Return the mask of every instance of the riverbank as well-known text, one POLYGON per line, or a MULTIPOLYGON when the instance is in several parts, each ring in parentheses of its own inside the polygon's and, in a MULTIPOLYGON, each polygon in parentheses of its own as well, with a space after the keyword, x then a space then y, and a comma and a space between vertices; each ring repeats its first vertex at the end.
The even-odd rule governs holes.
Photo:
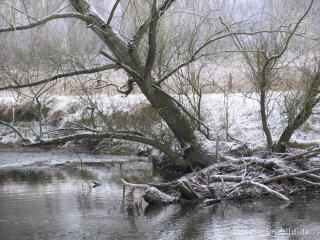
MULTIPOLYGON (((81 96, 51 96, 45 99, 41 124, 38 122, 39 114, 35 105, 28 99, 22 99, 18 101, 7 95, 0 95, 0 120, 11 123, 15 117, 15 127, 28 139, 36 141, 35 136, 45 138, 56 137, 72 133, 72 129, 92 130, 119 129, 134 130, 150 136, 166 136, 162 140, 175 146, 176 142, 170 136, 170 132, 164 123, 158 120, 157 113, 152 109, 143 95, 139 94, 132 94, 125 98, 120 95, 111 96, 105 95, 81 96), (91 108, 95 107, 94 114, 95 118, 93 122, 91 108)), ((232 137, 253 148, 265 148, 266 142, 260 121, 258 95, 254 93, 231 93, 221 94, 211 93, 202 95, 201 112, 203 121, 211 130, 213 140, 218 137, 222 141, 233 141, 232 137)), ((277 140, 286 125, 288 120, 285 114, 286 109, 283 109, 285 92, 270 92, 270 105, 268 120, 273 139, 277 140)), ((291 142, 320 144, 320 106, 316 106, 311 117, 292 135, 291 142)), ((19 135, 7 126, 0 124, 0 143, 16 143, 20 141, 19 135)), ((192 111, 187 99, 173 95, 183 103, 185 107, 192 111)))
MULTIPOLYGON (((0 164, 9 157, 12 162, 17 162, 17 166, 2 168, 0 172, 0 239, 14 240, 27 237, 31 239, 111 239, 158 239, 163 240, 184 239, 188 240, 207 239, 221 239, 226 238, 244 240, 269 239, 267 238, 286 239, 293 238, 299 240, 318 238, 320 208, 320 196, 312 192, 298 192, 290 197, 290 203, 270 196, 255 199, 249 198, 224 201, 210 205, 200 204, 195 205, 173 204, 165 206, 147 206, 142 200, 142 206, 136 211, 125 209, 121 203, 123 196, 123 188, 120 178, 120 163, 122 163, 123 176, 127 181, 141 184, 167 182, 158 172, 154 170, 150 161, 136 161, 133 157, 111 156, 106 155, 98 159, 96 155, 80 154, 85 169, 88 182, 83 177, 80 162, 76 154, 60 154, 53 163, 46 162, 54 156, 42 153, 25 155, 24 153, 3 156, 0 153, 0 164), (93 181, 98 181, 101 185, 92 189, 93 181), (30 156, 33 160, 29 161, 30 156)), ((141 202, 142 189, 135 189, 134 194, 134 202, 141 202)))
MULTIPOLYGON (((204 202, 208 200, 213 202, 238 197, 259 197, 267 193, 287 201, 289 195, 295 192, 318 189, 320 184, 319 175, 315 172, 311 174, 303 172, 319 168, 320 118, 320 106, 315 107, 314 114, 296 131, 287 147, 287 153, 277 154, 264 150, 266 144, 259 117, 259 107, 256 94, 247 95, 238 93, 227 93, 223 94, 204 94, 201 104, 204 123, 211 128, 211 140, 204 138, 201 141, 206 150, 217 157, 217 161, 207 168, 200 170, 191 166, 194 175, 186 175, 172 184, 169 189, 163 189, 159 186, 160 194, 169 194, 173 202, 185 200, 193 200, 204 202), (272 181, 266 184, 267 179, 289 174, 280 181, 272 181)), ((167 127, 161 120, 142 95, 136 94, 127 97, 98 95, 85 97, 91 97, 90 101, 80 96, 55 96, 47 101, 45 114, 40 122, 33 106, 24 102, 14 103, 12 99, 7 98, 3 100, 3 111, 1 117, 10 117, 14 111, 20 114, 22 121, 15 123, 15 128, 2 125, 0 129, 0 142, 7 145, 3 147, 9 150, 18 149, 18 151, 51 151, 61 153, 71 152, 78 153, 112 154, 117 155, 125 154, 149 156, 155 168, 174 171, 179 173, 179 169, 172 169, 163 154, 153 148, 134 142, 113 139, 111 131, 126 134, 132 132, 146 136, 169 145, 173 149, 178 149, 178 144, 167 127), (102 139, 76 139, 71 136, 78 134, 110 131, 110 134, 102 139), (51 145, 41 144, 50 139, 60 140, 51 145), (32 143, 38 143, 36 148, 20 147, 32 143), (20 138, 18 132, 26 138, 27 142, 23 143, 20 138), (69 139, 59 142, 65 135, 70 135, 69 139), (95 112, 88 106, 94 103, 95 112), (23 107, 29 110, 23 112, 23 107)), ((272 92, 271 100, 274 104, 268 119, 273 135, 273 139, 277 139, 286 124, 286 119, 280 106, 283 99, 283 92, 272 92)), ((145 188, 156 186, 147 182, 145 188)), ((180 99, 189 108, 186 100, 180 99)))

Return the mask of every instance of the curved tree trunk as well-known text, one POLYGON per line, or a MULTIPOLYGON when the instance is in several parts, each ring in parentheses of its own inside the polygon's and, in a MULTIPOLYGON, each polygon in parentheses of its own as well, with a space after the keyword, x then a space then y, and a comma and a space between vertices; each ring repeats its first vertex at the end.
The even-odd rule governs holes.
POLYGON ((320 101, 320 98, 316 99, 316 100, 309 102, 306 103, 301 111, 296 117, 293 122, 287 126, 281 135, 273 151, 278 152, 285 152, 286 149, 284 144, 283 143, 289 142, 294 132, 311 116, 313 107, 320 101))
POLYGON ((177 139, 184 153, 184 158, 193 166, 195 165, 203 167, 209 165, 213 160, 213 156, 209 155, 202 147, 196 136, 189 117, 182 113, 181 109, 177 105, 170 97, 159 90, 153 87, 153 83, 152 71, 156 53, 156 34, 157 22, 161 16, 175 0, 165 0, 161 6, 157 10, 156 5, 157 0, 153 0, 152 11, 150 17, 150 21, 148 20, 142 25, 137 33, 133 38, 135 40, 134 44, 127 42, 117 35, 109 25, 101 18, 87 1, 83 0, 69 0, 76 11, 86 16, 85 20, 87 24, 104 42, 115 57, 109 56, 109 58, 118 63, 132 78, 137 84, 143 93, 167 124, 177 139), (149 28, 149 43, 148 56, 145 65, 142 64, 142 60, 137 53, 137 49, 139 46, 139 41, 149 28))
MULTIPOLYGON (((151 94, 145 93, 145 95, 152 105, 157 111, 167 124, 177 139, 180 144, 182 149, 184 149, 184 153, 186 160, 189 160, 192 165, 197 165, 203 167, 208 165, 214 161, 213 156, 210 155, 203 149, 196 136, 190 120, 186 115, 182 113, 178 106, 174 103, 172 99, 165 94, 158 90, 154 90, 151 94)), ((140 89, 144 92, 143 88, 140 89)))
POLYGON ((278 152, 285 152, 285 147, 283 143, 288 142, 289 142, 290 139, 295 130, 296 130, 311 116, 313 108, 320 102, 320 96, 319 98, 320 89, 319 91, 320 83, 320 69, 318 66, 318 70, 312 75, 309 77, 311 78, 307 84, 308 84, 305 95, 303 106, 300 112, 295 118, 292 123, 287 126, 280 137, 273 151, 278 152))

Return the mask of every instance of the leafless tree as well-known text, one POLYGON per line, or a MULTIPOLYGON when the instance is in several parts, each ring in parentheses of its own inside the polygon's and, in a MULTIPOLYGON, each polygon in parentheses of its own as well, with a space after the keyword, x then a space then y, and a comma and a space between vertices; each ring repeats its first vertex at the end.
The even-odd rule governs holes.
MULTIPOLYGON (((262 127, 266 137, 267 149, 273 149, 273 143, 272 134, 268 122, 268 107, 270 99, 267 95, 277 83, 277 75, 278 71, 282 66, 281 60, 286 57, 289 51, 289 46, 294 36, 304 37, 303 35, 298 33, 297 31, 300 25, 309 13, 315 1, 311 0, 306 10, 298 20, 297 22, 286 26, 281 25, 271 31, 266 31, 258 32, 254 36, 246 35, 246 40, 234 33, 232 29, 221 19, 221 23, 227 28, 232 35, 236 48, 243 56, 249 70, 249 76, 252 80, 255 91, 257 91, 259 95, 260 112, 262 127)), ((287 130, 284 131, 288 133, 283 133, 274 149, 276 151, 284 151, 284 148, 280 147, 281 143, 285 140, 289 140, 292 134, 297 128, 298 124, 293 124, 297 127, 289 127, 291 130, 289 135, 287 130)), ((307 119, 302 120, 300 116, 299 124, 301 124, 307 119)))
MULTIPOLYGON (((99 14, 100 5, 86 0, 67 0, 69 6, 61 5, 55 10, 42 17, 32 16, 26 11, 15 8, 14 12, 20 12, 28 22, 24 23, 16 22, 6 19, 6 26, 0 28, 0 34, 33 31, 33 29, 45 29, 54 21, 62 20, 71 21, 79 23, 79 32, 75 32, 71 29, 67 29, 67 33, 74 37, 92 36, 91 33, 100 39, 98 46, 103 46, 104 49, 98 52, 105 58, 100 65, 89 67, 85 64, 78 68, 71 70, 65 68, 54 74, 33 82, 11 82, 2 86, 0 90, 17 89, 42 85, 64 78, 107 71, 121 68, 128 76, 127 89, 123 90, 119 86, 112 84, 120 93, 127 95, 131 93, 133 85, 137 86, 172 132, 180 146, 179 151, 174 151, 170 145, 136 132, 98 131, 92 131, 92 133, 81 133, 57 139, 53 139, 39 144, 62 143, 71 139, 92 138, 113 138, 139 142, 150 145, 159 149, 166 154, 173 164, 183 169, 187 169, 191 166, 206 166, 215 160, 215 156, 209 153, 197 136, 197 132, 194 127, 194 123, 197 122, 197 129, 206 129, 205 125, 197 115, 192 114, 178 101, 167 92, 163 86, 175 74, 185 67, 201 58, 217 55, 219 42, 232 36, 236 39, 238 35, 254 35, 259 33, 250 31, 230 31, 230 27, 237 24, 237 21, 228 25, 212 24, 215 19, 209 14, 200 14, 193 11, 192 16, 200 16, 189 23, 193 26, 190 31, 179 31, 179 25, 175 25, 177 32, 169 25, 180 18, 180 27, 183 21, 187 21, 190 12, 178 9, 179 5, 191 3, 187 1, 165 0, 159 1, 155 0, 113 1, 108 11, 99 14), (128 17, 130 21, 117 21, 117 10, 121 7, 123 17, 128 17), (136 14, 142 10, 149 14, 136 14), (123 23, 127 23, 129 27, 123 29, 123 23), (135 7, 130 9, 129 3, 135 7), (205 25, 204 21, 212 21, 205 25)), ((263 78, 265 72, 273 66, 286 50, 295 29, 287 34, 283 45, 276 55, 264 56, 266 61, 261 72, 261 88, 265 91, 266 83, 263 78)), ((213 1, 209 4, 212 10, 216 5, 224 9, 228 8, 220 1, 213 1)), ((77 44, 68 53, 79 57, 77 44)), ((202 2, 199 6, 205 9, 206 3, 202 2)), ((302 17, 295 26, 297 27, 304 17, 302 17)), ((98 49, 89 48, 88 52, 98 49)), ((231 13, 228 20, 233 20, 231 13)))

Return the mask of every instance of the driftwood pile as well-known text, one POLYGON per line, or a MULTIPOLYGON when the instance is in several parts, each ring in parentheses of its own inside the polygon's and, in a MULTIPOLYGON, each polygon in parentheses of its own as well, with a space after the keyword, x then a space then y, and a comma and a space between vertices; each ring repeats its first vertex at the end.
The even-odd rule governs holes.
POLYGON ((200 203, 211 204, 223 200, 253 197, 259 197, 266 194, 270 194, 273 196, 285 201, 290 201, 289 197, 290 195, 303 190, 316 190, 320 189, 320 160, 318 156, 320 155, 320 148, 313 148, 301 153, 285 157, 271 156, 266 160, 257 155, 256 156, 236 158, 231 156, 221 156, 220 161, 200 171, 188 174, 177 180, 166 183, 134 184, 121 179, 124 186, 128 186, 134 188, 141 188, 146 189, 142 197, 150 204, 161 205, 175 203, 180 203, 184 204, 193 203, 200 203))

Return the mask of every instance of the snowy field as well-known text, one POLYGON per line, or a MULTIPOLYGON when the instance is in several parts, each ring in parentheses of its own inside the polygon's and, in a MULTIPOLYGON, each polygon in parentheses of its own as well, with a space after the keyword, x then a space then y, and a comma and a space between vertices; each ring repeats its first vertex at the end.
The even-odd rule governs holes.
MULTIPOLYGON (((266 143, 264 134, 262 130, 259 111, 259 103, 255 95, 246 96, 240 93, 224 95, 224 94, 211 93, 204 95, 201 104, 204 121, 212 130, 212 136, 219 136, 222 141, 226 140, 226 136, 227 128, 230 135, 234 138, 242 141, 253 147, 264 147, 266 143)), ((71 96, 48 96, 43 100, 49 109, 47 117, 48 122, 58 120, 54 118, 59 118, 59 122, 58 127, 65 128, 64 123, 68 121, 79 121, 83 115, 83 112, 88 110, 87 97, 71 96)), ((133 111, 141 106, 145 106, 148 102, 142 94, 132 94, 125 98, 119 95, 112 96, 102 95, 96 95, 89 100, 98 107, 105 114, 111 114, 114 110, 128 112, 133 111)), ((320 144, 320 107, 319 105, 314 108, 314 113, 307 121, 293 136, 291 140, 303 143, 306 142, 312 142, 320 144)), ((276 141, 284 128, 286 119, 282 113, 281 104, 282 99, 281 92, 273 92, 270 108, 269 125, 274 141, 276 141)), ((10 128, 0 125, 0 142, 3 143, 17 142, 19 140, 17 134, 13 132, 10 128)), ((23 104, 23 100, 17 100, 11 95, 3 93, 0 96, 0 105, 6 106, 23 104)), ((35 137, 28 136, 31 140, 35 137)), ((34 128, 38 125, 34 123, 34 128)))

